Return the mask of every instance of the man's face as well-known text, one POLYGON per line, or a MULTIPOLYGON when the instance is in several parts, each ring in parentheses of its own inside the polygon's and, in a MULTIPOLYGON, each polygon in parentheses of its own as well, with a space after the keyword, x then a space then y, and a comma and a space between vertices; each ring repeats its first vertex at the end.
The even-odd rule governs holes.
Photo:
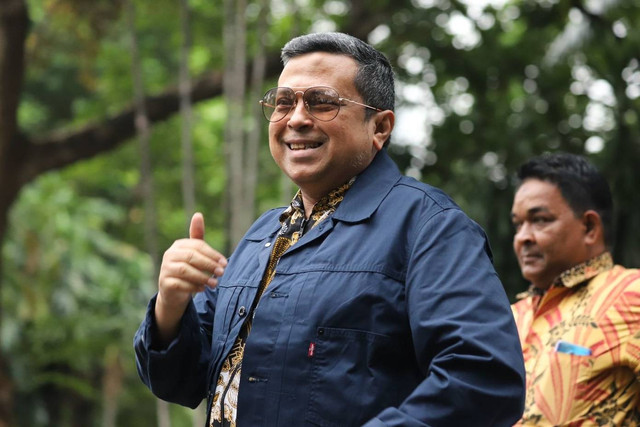
POLYGON ((585 244, 586 226, 582 219, 576 216, 562 195, 558 187, 554 184, 536 179, 526 179, 515 194, 511 215, 515 230, 513 245, 523 277, 539 288, 547 289, 562 272, 590 258, 585 244))
MULTIPOLYGON (((382 145, 374 136, 376 131, 375 119, 365 120, 365 108, 349 102, 342 103, 337 117, 330 121, 321 121, 310 115, 303 105, 301 94, 297 94, 297 106, 283 119, 269 124, 269 144, 273 158, 286 175, 302 189, 303 194, 311 198, 318 199, 359 173, 367 167, 382 145)), ((352 58, 342 55, 317 52, 292 58, 283 69, 277 86, 291 88, 298 92, 314 86, 328 86, 336 89, 340 97, 362 102, 354 86, 357 64, 352 58)))

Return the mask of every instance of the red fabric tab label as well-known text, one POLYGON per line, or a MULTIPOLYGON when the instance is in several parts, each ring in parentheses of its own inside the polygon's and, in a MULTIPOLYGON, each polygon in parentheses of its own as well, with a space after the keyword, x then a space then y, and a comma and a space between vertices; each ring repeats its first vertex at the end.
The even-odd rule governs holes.
POLYGON ((315 348, 315 344, 316 343, 312 342, 309 344, 308 353, 308 358, 313 357, 315 348))

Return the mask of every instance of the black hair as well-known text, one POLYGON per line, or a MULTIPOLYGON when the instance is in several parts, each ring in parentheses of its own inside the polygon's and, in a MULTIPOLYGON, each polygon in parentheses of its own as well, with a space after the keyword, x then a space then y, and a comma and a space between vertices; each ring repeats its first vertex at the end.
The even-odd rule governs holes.
MULTIPOLYGON (((386 56, 365 42, 353 36, 337 32, 327 32, 309 34, 297 37, 289 41, 282 49, 281 58, 284 65, 291 59, 300 55, 316 52, 322 52, 346 55, 357 61, 358 67, 354 83, 356 90, 362 98, 364 103, 382 110, 394 110, 395 104, 395 96, 394 73, 391 65, 386 56)), ((373 110, 367 109, 365 116, 367 120, 374 114, 373 110)))
POLYGON ((556 185, 576 216, 581 215, 588 210, 593 210, 597 212, 602 220, 605 244, 608 248, 612 247, 613 241, 613 203, 609 185, 604 177, 595 166, 582 156, 566 153, 548 153, 530 159, 519 168, 517 175, 521 183, 528 178, 533 178, 549 182, 556 185))

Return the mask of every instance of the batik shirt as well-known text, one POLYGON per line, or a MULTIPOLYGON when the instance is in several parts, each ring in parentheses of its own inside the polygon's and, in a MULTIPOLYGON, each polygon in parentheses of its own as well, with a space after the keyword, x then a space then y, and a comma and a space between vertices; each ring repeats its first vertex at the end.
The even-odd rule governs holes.
POLYGON ((229 426, 236 427, 238 395, 240 382, 242 360, 246 341, 251 329, 252 314, 256 307, 261 296, 275 275, 276 267, 281 256, 302 237, 305 232, 311 229, 333 214, 343 199, 346 192, 356 179, 352 178, 349 182, 334 190, 315 204, 310 217, 306 218, 301 194, 299 190, 290 205, 280 216, 281 228, 273 245, 272 251, 249 316, 230 353, 223 364, 217 383, 212 405, 210 420, 210 427, 229 426))
POLYGON ((519 296, 520 300, 512 306, 523 350, 526 374, 526 398, 523 419, 516 425, 539 426, 640 426, 640 270, 624 268, 613 263, 610 253, 605 253, 562 273, 545 293, 533 287, 519 296))

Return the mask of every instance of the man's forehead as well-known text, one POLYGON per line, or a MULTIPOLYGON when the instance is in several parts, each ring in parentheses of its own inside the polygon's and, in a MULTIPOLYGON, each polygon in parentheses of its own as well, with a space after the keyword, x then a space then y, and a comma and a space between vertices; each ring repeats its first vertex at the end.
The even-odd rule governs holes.
POLYGON ((559 187, 554 183, 548 181, 535 178, 529 178, 522 183, 516 191, 515 198, 526 199, 538 198, 543 199, 553 199, 557 197, 562 197, 559 187))
POLYGON ((330 86, 353 84, 357 67, 355 60, 345 55, 341 55, 323 52, 315 52, 294 57, 289 60, 281 72, 278 82, 278 86, 286 86, 304 89, 308 87, 321 85, 330 86))
POLYGON ((518 210, 521 213, 552 212, 556 207, 568 205, 557 186, 553 183, 537 179, 529 179, 524 181, 515 194, 512 211, 518 210))

